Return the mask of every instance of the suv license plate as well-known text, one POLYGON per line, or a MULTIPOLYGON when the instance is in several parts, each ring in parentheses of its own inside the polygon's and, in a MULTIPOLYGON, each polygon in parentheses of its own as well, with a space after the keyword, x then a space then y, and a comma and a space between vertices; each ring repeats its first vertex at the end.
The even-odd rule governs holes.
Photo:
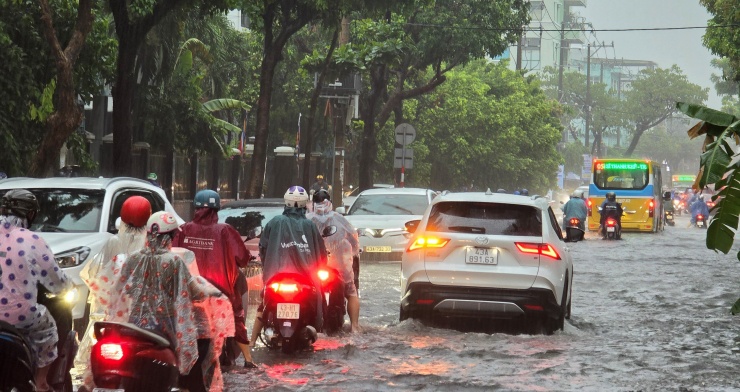
POLYGON ((498 249, 494 248, 485 248, 469 247, 466 251, 466 257, 465 261, 469 264, 481 264, 496 265, 497 263, 498 249))
POLYGON ((277 303, 277 319, 298 319, 300 312, 300 304, 294 303, 277 303))
POLYGON ((364 252, 369 252, 390 253, 392 250, 391 246, 365 246, 364 252))

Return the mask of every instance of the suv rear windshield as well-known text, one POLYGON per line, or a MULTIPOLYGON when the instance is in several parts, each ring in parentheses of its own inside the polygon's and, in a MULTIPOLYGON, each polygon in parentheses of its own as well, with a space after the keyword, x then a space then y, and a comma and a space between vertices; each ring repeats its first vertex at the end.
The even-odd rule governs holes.
POLYGON ((46 232, 74 232, 78 233, 89 232, 97 232, 99 228, 105 192, 101 190, 63 189, 31 189, 37 198, 41 209, 30 228, 35 231, 46 232))
POLYGON ((441 232, 456 232, 492 235, 530 236, 542 236, 541 214, 539 209, 529 206, 513 204, 473 202, 443 202, 435 205, 430 214, 427 230, 441 232))
POLYGON ((371 195, 360 195, 353 204, 348 215, 423 215, 429 203, 428 199, 426 195, 380 194, 375 194, 371 195))

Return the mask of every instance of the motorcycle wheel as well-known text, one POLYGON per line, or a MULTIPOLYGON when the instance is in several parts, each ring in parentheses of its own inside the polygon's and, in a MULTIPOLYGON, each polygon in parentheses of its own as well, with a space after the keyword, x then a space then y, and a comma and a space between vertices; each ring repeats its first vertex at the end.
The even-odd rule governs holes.
POLYGON ((333 335, 341 332, 344 322, 344 316, 341 311, 341 309, 337 309, 336 307, 332 306, 328 312, 326 319, 324 321, 324 328, 327 335, 333 335))
POLYGON ((282 340, 281 351, 285 354, 291 354, 296 351, 297 339, 293 338, 283 338, 282 340))

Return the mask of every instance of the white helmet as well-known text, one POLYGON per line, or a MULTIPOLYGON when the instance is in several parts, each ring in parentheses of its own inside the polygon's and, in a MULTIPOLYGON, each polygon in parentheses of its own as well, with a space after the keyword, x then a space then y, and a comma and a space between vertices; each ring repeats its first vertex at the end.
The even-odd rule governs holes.
POLYGON ((288 208, 289 207, 305 208, 309 199, 309 195, 303 187, 299 186, 291 186, 286 192, 284 196, 285 204, 288 208))
POLYGON ((573 193, 573 197, 582 198, 583 198, 584 193, 583 190, 575 190, 573 193))
POLYGON ((149 219, 148 219, 146 227, 148 232, 154 234, 165 234, 179 229, 179 225, 176 219, 173 215, 168 212, 164 211, 160 211, 153 213, 149 219))

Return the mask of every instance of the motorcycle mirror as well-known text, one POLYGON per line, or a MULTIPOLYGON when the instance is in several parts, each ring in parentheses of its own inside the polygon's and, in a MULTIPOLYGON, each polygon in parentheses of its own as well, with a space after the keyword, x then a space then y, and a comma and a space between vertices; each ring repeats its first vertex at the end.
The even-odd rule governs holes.
POLYGON ((322 237, 328 237, 336 233, 337 231, 337 227, 332 225, 324 228, 322 232, 322 237))
POLYGON ((248 232, 247 239, 248 240, 260 237, 262 232, 262 227, 260 226, 258 226, 253 228, 248 232))

